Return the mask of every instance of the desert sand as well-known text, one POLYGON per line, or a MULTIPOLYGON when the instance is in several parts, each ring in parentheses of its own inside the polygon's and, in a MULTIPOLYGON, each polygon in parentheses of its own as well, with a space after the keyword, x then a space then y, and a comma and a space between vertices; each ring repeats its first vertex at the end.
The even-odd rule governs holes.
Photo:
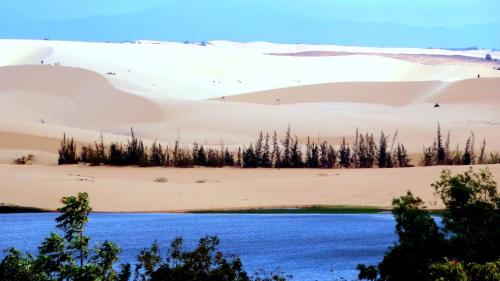
MULTIPOLYGON (((54 166, 38 165, 28 166, 0 165, 1 198, 3 202, 24 206, 37 207, 53 210, 60 206, 59 201, 61 197, 75 194, 82 191, 88 192, 95 211, 106 212, 179 212, 202 210, 242 209, 264 207, 292 207, 316 205, 336 205, 369 206, 386 208, 390 206, 392 198, 404 195, 408 189, 423 199, 428 207, 434 209, 442 208, 440 200, 434 196, 434 191, 430 184, 438 180, 441 169, 449 168, 454 172, 466 171, 467 167, 426 167, 391 169, 350 169, 346 170, 330 169, 301 169, 297 170, 277 169, 196 168, 188 169, 166 168, 140 168, 88 167, 76 165, 64 166, 54 166), (160 183, 153 180, 163 177, 167 178, 168 182, 160 183)), ((500 165, 490 165, 489 168, 495 176, 500 174, 500 165)))
MULTIPOLYGON (((500 52, 488 50, 459 51, 431 49, 376 48, 301 44, 285 45, 260 42, 246 43, 215 41, 205 45, 142 41, 127 43, 97 43, 25 40, 0 40, 0 202, 54 209, 60 196, 89 190, 98 211, 149 211, 321 204, 389 206, 391 198, 412 188, 427 201, 432 200, 428 184, 438 178, 440 167, 384 170, 273 171, 269 170, 213 169, 164 169, 64 167, 55 166, 59 143, 64 133, 80 143, 93 143, 102 137, 105 143, 113 141, 126 142, 131 127, 148 144, 156 140, 169 147, 177 140, 186 145, 196 142, 217 147, 223 143, 231 148, 247 145, 262 131, 283 133, 288 126, 303 141, 308 135, 315 141, 325 140, 337 145, 344 136, 351 142, 356 128, 377 135, 382 130, 392 137, 398 131, 397 141, 406 145, 415 163, 423 145, 432 145, 438 121, 444 134, 451 132, 451 147, 462 146, 473 131, 478 144, 485 137, 488 151, 500 151, 500 71, 495 69, 500 63, 482 60, 486 53, 500 59, 500 52), (36 155, 32 166, 21 167, 12 165, 13 159, 30 153, 36 155), (153 179, 159 176, 170 178, 167 184, 154 183, 153 179), (193 184, 197 180, 207 178, 207 184, 193 184), (83 180, 69 174, 86 176, 83 180), (308 194, 310 188, 318 192, 308 194), (95 177, 91 183, 86 177, 95 177), (442 106, 434 108, 436 101, 442 106)), ((493 165, 492 172, 500 179, 500 169, 493 165)))
POLYGON ((433 80, 452 81, 476 77, 478 73, 483 77, 500 77, 500 71, 494 70, 490 63, 467 64, 453 63, 434 65, 429 65, 381 56, 378 54, 414 54, 417 60, 420 54, 427 54, 483 58, 489 52, 493 58, 500 58, 500 52, 488 50, 454 51, 434 49, 378 48, 291 44, 287 45, 257 42, 253 43, 238 43, 222 41, 207 42, 206 46, 168 42, 139 41, 132 43, 103 43, 21 40, 0 40, 0 66, 11 65, 41 64, 42 59, 45 65, 58 63, 64 66, 83 68, 104 75, 115 87, 139 95, 157 98, 166 98, 195 100, 295 86, 334 82, 375 81, 426 81, 433 80), (319 50, 348 52, 348 55, 327 57, 305 57, 268 55, 272 53, 290 53, 319 50))
POLYGON ((343 136, 352 138, 356 128, 377 134, 382 130, 391 135, 398 129, 398 142, 405 143, 411 153, 419 153, 424 145, 431 145, 439 121, 444 132, 450 131, 453 148, 458 142, 462 146, 472 130, 478 142, 486 138, 489 151, 500 150, 500 96, 497 91, 500 87, 500 78, 466 79, 452 82, 432 81, 386 82, 350 82, 332 83, 286 88, 226 97, 225 100, 194 100, 148 98, 119 90, 111 86, 102 76, 86 70, 67 67, 39 66, 24 66, 10 66, 0 68, 0 137, 0 149, 37 150, 55 153, 63 134, 71 136, 80 142, 92 143, 99 140, 102 131, 105 142, 118 141, 125 142, 132 126, 136 134, 150 142, 157 139, 166 145, 172 145, 177 138, 186 145, 195 141, 209 145, 218 145, 222 142, 230 146, 247 145, 255 139, 259 131, 284 133, 289 124, 300 139, 310 136, 315 140, 326 140, 337 145, 343 136), (433 108, 435 101, 440 102, 441 108, 433 108), (279 97, 281 105, 274 104, 279 97))

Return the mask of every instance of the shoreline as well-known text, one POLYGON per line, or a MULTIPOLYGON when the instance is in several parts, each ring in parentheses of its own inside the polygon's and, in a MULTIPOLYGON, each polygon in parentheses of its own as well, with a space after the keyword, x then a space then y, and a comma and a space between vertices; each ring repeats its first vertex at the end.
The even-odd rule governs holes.
MULTIPOLYGON (((334 205, 322 205, 300 206, 291 206, 271 206, 244 208, 232 208, 210 209, 184 210, 169 210, 147 211, 94 211, 91 213, 100 214, 106 213, 111 214, 124 214, 128 213, 133 214, 137 214, 141 213, 146 214, 227 214, 366 214, 381 213, 390 211, 390 208, 384 208, 369 206, 356 206, 334 205)), ((57 210, 45 209, 33 207, 10 204, 0 203, 0 214, 19 213, 57 213, 57 210)))
MULTIPOLYGON (((267 215, 284 215, 293 214, 297 215, 304 214, 304 215, 311 214, 391 214, 391 207, 386 208, 370 206, 356 206, 334 205, 314 205, 310 206, 285 206, 267 207, 245 208, 206 209, 194 210, 180 210, 150 211, 93 211, 92 214, 187 214, 204 215, 211 214, 216 215, 229 214, 242 215, 246 214, 267 215)), ((22 206, 0 203, 0 214, 46 213, 58 213, 57 210, 43 209, 34 207, 22 206)), ((437 215, 442 213, 444 209, 426 209, 431 213, 437 215)))
POLYGON ((0 203, 0 214, 9 214, 30 213, 43 213, 56 212, 54 211, 48 210, 46 209, 28 206, 21 206, 12 204, 4 203, 0 203))
MULTIPOLYGON (((390 210, 392 199, 404 195, 409 190, 422 199, 429 210, 439 210, 444 208, 435 194, 431 184, 438 180, 443 169, 449 169, 454 173, 460 173, 468 170, 470 166, 441 166, 386 169, 237 169, 229 168, 145 168, 123 167, 95 167, 75 165, 61 166, 33 165, 0 165, 0 202, 9 207, 7 212, 19 212, 13 206, 22 206, 21 211, 53 211, 61 207, 60 198, 83 192, 88 193, 96 212, 115 213, 371 213, 390 210), (154 181, 159 178, 166 178, 165 182, 154 181)), ((496 178, 500 178, 500 165, 474 166, 475 170, 488 167, 496 178)))

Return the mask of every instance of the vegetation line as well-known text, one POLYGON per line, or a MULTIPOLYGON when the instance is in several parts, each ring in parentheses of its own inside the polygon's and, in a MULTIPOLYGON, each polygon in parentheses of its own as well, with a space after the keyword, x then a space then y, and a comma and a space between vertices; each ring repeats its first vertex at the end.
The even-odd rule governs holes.
MULTIPOLYGON (((204 166, 208 167, 281 168, 385 168, 412 167, 411 161, 405 146, 397 141, 397 131, 391 136, 387 135, 382 131, 378 139, 371 133, 362 133, 356 130, 354 143, 347 143, 345 136, 339 145, 334 146, 329 144, 325 141, 316 143, 308 137, 305 145, 298 142, 298 136, 293 136, 289 126, 283 137, 279 137, 275 131, 272 135, 260 133, 255 143, 251 143, 248 147, 238 147, 237 151, 231 151, 221 143, 220 149, 212 148, 206 148, 196 142, 190 147, 182 147, 177 140, 173 148, 164 147, 155 141, 149 149, 141 139, 135 137, 133 129, 131 129, 131 139, 125 144, 113 142, 107 148, 102 140, 98 143, 82 146, 78 151, 73 138, 68 138, 64 135, 59 151, 58 165, 68 164, 85 163, 96 166, 100 165, 154 167, 187 167, 204 166)), ((452 165, 494 164, 500 163, 500 156, 499 152, 486 154, 486 140, 483 140, 478 151, 475 150, 475 138, 473 133, 469 136, 463 149, 458 146, 453 151, 451 147, 450 134, 443 140, 439 123, 438 122, 437 133, 431 146, 424 146, 419 162, 419 166, 452 165)))
POLYGON ((0 203, 0 214, 13 213, 33 213, 50 212, 50 210, 35 207, 21 206, 10 204, 0 203))
MULTIPOLYGON (((184 210, 170 211, 96 211, 92 211, 92 213, 122 214, 149 213, 184 214, 372 214, 388 212, 390 211, 390 207, 385 208, 381 207, 368 206, 340 205, 313 205, 311 206, 291 206, 269 207, 236 208, 232 209, 205 209, 182 211, 184 210)), ((51 213, 58 212, 57 210, 53 210, 34 207, 21 206, 9 204, 0 203, 0 214, 17 213, 51 213)), ((433 212, 439 213, 441 210, 433 210, 433 212)))
POLYGON ((208 210, 196 210, 187 212, 187 213, 200 214, 375 214, 390 211, 390 208, 385 208, 366 206, 352 206, 336 205, 334 206, 318 205, 302 207, 292 207, 270 208, 261 208, 239 209, 230 209, 208 210))
MULTIPOLYGON (((389 247, 381 261, 373 265, 357 264, 358 280, 381 281, 403 280, 408 281, 500 281, 500 198, 497 185, 489 169, 485 169, 474 172, 472 168, 462 174, 452 175, 449 170, 444 170, 439 180, 431 185, 446 208, 442 213, 442 222, 438 224, 424 205, 424 201, 410 192, 392 201, 392 210, 396 224, 395 229, 398 241, 389 247)), ((279 272, 269 272, 252 276, 244 270, 243 263, 237 256, 223 254, 219 249, 220 239, 215 236, 204 236, 192 250, 185 250, 184 241, 181 237, 174 238, 168 247, 160 247, 158 241, 138 252, 136 263, 119 263, 120 247, 111 241, 106 240, 92 247, 85 231, 92 210, 87 192, 74 196, 64 197, 61 201, 63 207, 58 209, 60 215, 55 219, 58 232, 53 232, 41 242, 37 254, 26 253, 14 248, 6 249, 4 258, 0 261, 0 280, 19 281, 168 281, 185 281, 189 280, 206 281, 288 281, 292 276, 279 272)), ((325 208, 325 206, 311 206, 311 208, 325 208)), ((340 208, 351 206, 336 206, 340 208)))

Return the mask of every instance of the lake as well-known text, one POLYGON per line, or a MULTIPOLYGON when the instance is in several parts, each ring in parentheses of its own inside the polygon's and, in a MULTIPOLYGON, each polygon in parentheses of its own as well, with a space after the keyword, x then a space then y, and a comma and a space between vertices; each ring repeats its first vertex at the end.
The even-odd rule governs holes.
MULTIPOLYGON (((330 280, 341 277, 354 280, 357 275, 356 267, 357 263, 375 264, 383 258, 384 253, 396 240, 394 218, 389 214, 274 214, 270 215, 256 214, 133 214, 127 213, 119 214, 98 213, 92 214, 85 234, 91 237, 91 245, 109 238, 121 247, 120 262, 135 263, 135 258, 141 249, 148 247, 157 239, 162 246, 163 252, 167 250, 171 240, 177 236, 183 236, 186 248, 191 248, 198 242, 199 238, 208 235, 217 235, 221 240, 220 249, 225 253, 237 255, 242 259, 245 270, 250 273, 262 270, 270 271, 275 269, 292 274, 294 280, 330 280)), ((35 254, 40 243, 55 227, 54 220, 57 214, 52 213, 30 214, 0 214, 0 250, 13 246, 35 254)), ((2 251, 0 258, 5 255, 2 251)))

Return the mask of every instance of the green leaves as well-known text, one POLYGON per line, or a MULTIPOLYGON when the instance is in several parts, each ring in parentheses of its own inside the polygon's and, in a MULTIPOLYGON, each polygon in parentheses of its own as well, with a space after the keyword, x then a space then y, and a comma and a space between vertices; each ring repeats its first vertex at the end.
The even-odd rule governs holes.
POLYGON ((113 264, 118 261, 118 255, 122 250, 114 243, 107 240, 101 245, 98 245, 95 250, 95 254, 92 259, 98 267, 100 275, 103 281, 110 281, 115 280, 116 274, 115 270, 113 268, 113 264))
MULTIPOLYGON (((116 272, 114 265, 119 259, 120 248, 112 242, 107 240, 90 251, 88 246, 90 239, 83 234, 91 209, 87 193, 80 193, 76 196, 65 197, 60 201, 65 205, 58 210, 63 213, 56 218, 58 228, 63 231, 63 236, 53 233, 43 241, 39 248, 39 255, 35 257, 31 255, 22 253, 16 249, 8 249, 6 257, 0 262, 0 280, 20 281, 128 281, 132 277, 131 264, 122 264, 120 272, 116 272), (91 258, 86 264, 84 262, 90 254, 91 258), (79 264, 75 261, 79 259, 79 264)), ((183 281, 187 280, 210 281, 250 281, 239 258, 226 258, 222 252, 218 251, 219 238, 215 236, 208 236, 200 239, 197 247, 191 251, 184 251, 182 238, 177 238, 172 241, 168 258, 162 259, 159 243, 155 242, 149 249, 144 249, 137 257, 134 280, 141 281, 183 281)), ((255 277, 255 281, 286 281, 285 277, 279 274, 275 274, 267 278, 255 277)))
POLYGON ((88 194, 86 193, 78 193, 77 197, 73 196, 65 197, 60 201, 65 205, 57 210, 63 214, 56 218, 57 226, 60 229, 64 232, 64 237, 69 243, 69 248, 79 252, 80 267, 83 267, 84 261, 88 255, 89 251, 88 246, 89 238, 84 236, 83 233, 85 226, 88 221, 88 216, 92 210, 90 206, 88 194))
POLYGON ((130 265, 123 265, 121 274, 117 274, 113 266, 117 262, 120 249, 117 245, 109 241, 105 241, 102 245, 97 245, 90 263, 84 264, 84 260, 91 252, 88 246, 90 239, 83 234, 91 209, 87 193, 80 193, 76 196, 65 197, 60 201, 65 205, 57 211, 63 212, 56 219, 58 228, 64 232, 63 236, 52 232, 39 247, 39 255, 35 257, 21 252, 15 249, 8 250, 7 256, 0 262, 0 280, 25 281, 49 281, 53 280, 84 281, 124 281, 130 279, 130 265), (81 260, 79 265, 74 261, 77 257, 81 260))
POLYGON ((456 281, 500 281, 500 260, 489 262, 482 264, 472 263, 464 265, 464 263, 454 260, 445 259, 445 262, 433 264, 431 268, 431 276, 437 281, 447 281, 451 280, 456 281))
MULTIPOLYGON (((500 199, 493 176, 489 170, 483 169, 476 172, 471 168, 462 174, 452 175, 449 170, 442 171, 440 178, 436 183, 432 184, 436 194, 441 198, 446 208, 442 217, 444 228, 440 230, 426 209, 423 201, 409 192, 404 196, 393 200, 393 213, 397 223, 396 230, 399 237, 399 242, 388 250, 383 260, 378 266, 378 280, 427 280, 446 281, 450 280, 467 281, 500 280, 500 209, 500 199)), ((368 273, 368 267, 363 265, 358 268, 361 278, 372 280, 374 276, 368 273)))
POLYGON ((432 185, 437 193, 441 198, 446 207, 446 211, 443 216, 443 223, 448 234, 457 259, 467 262, 487 262, 499 257, 500 249, 500 198, 497 191, 497 187, 492 174, 488 169, 484 169, 474 172, 471 167, 469 170, 461 174, 454 175, 448 170, 443 171, 441 175, 440 180, 432 185))
POLYGON ((398 243, 389 249, 379 267, 380 280, 428 280, 429 272, 429 266, 434 262, 440 260, 445 250, 445 239, 429 212, 425 209, 423 201, 408 191, 406 195, 393 200, 393 214, 396 220, 396 232, 399 237, 398 243))
MULTIPOLYGON (((165 280, 174 281, 192 280, 209 281, 249 281, 250 279, 244 270, 241 262, 238 258, 232 259, 226 258, 222 252, 217 249, 220 242, 219 238, 215 236, 208 236, 200 239, 198 245, 191 251, 187 251, 183 250, 183 240, 179 237, 173 240, 170 245, 169 254, 166 259, 162 259, 158 243, 153 243, 150 249, 144 249, 138 257, 138 263, 136 267, 135 280, 161 281, 165 280)), ((272 280, 270 279, 254 279, 257 280, 272 280)), ((286 279, 278 279, 283 281, 286 279)))
POLYGON ((86 193, 78 193, 77 197, 73 196, 65 197, 60 201, 65 205, 57 210, 63 214, 56 218, 57 226, 59 228, 65 233, 65 238, 70 240, 81 233, 84 229, 85 225, 88 221, 88 216, 92 210, 90 206, 88 194, 86 193))
POLYGON ((39 248, 39 255, 36 260, 36 266, 39 270, 44 272, 48 275, 52 277, 57 278, 65 265, 70 264, 74 262, 74 260, 70 253, 66 251, 65 247, 64 240, 59 234, 51 233, 49 237, 44 240, 39 248))
POLYGON ((143 249, 137 257, 138 264, 136 266, 135 271, 137 280, 149 280, 148 278, 158 267, 161 261, 161 257, 159 248, 159 244, 156 240, 152 245, 150 249, 143 249))
POLYGON ((441 175, 440 180, 432 185, 432 186, 448 208, 453 208, 462 207, 467 204, 484 203, 492 205, 492 207, 498 207, 498 198, 496 182, 494 181, 492 173, 487 169, 482 169, 475 173, 471 167, 470 169, 462 174, 452 176, 450 170, 444 170, 441 175))

